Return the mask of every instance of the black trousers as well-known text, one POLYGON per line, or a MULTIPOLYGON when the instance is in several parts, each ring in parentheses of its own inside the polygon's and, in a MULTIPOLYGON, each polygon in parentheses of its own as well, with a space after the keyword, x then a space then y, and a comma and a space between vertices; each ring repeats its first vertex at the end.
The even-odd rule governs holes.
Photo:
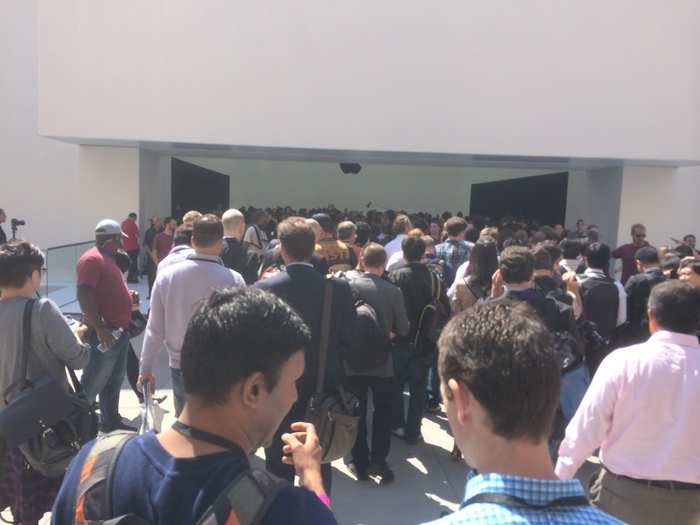
POLYGON ((127 378, 131 388, 141 404, 144 402, 143 394, 139 390, 137 384, 140 364, 139 360, 131 343, 129 343, 127 358, 127 378))
POLYGON ((126 251, 130 258, 130 264, 127 276, 127 282, 132 283, 138 282, 138 263, 139 249, 137 248, 136 250, 126 251))
POLYGON ((357 439, 352 451, 353 462, 358 470, 366 469, 370 462, 374 463, 385 464, 390 450, 392 419, 392 411, 394 406, 395 382, 394 378, 384 378, 362 375, 346 377, 347 388, 358 398, 360 405, 360 419, 357 439), (368 393, 371 389, 374 408, 372 422, 371 451, 368 445, 367 434, 367 415, 368 393))
POLYGON ((150 293, 152 290, 154 282, 156 277, 157 267, 149 255, 148 261, 147 272, 148 283, 149 289, 149 299, 150 297, 150 293))
MULTIPOLYGON (((274 436, 272 444, 269 448, 265 448, 266 464, 267 470, 273 474, 292 483, 294 482, 295 471, 293 467, 282 463, 283 450, 283 443, 281 437, 283 434, 291 432, 290 425, 295 422, 304 421, 305 408, 307 405, 307 399, 302 402, 297 401, 283 421, 274 436)), ((321 464, 321 473, 323 482, 327 495, 331 495, 332 475, 331 464, 321 464)))

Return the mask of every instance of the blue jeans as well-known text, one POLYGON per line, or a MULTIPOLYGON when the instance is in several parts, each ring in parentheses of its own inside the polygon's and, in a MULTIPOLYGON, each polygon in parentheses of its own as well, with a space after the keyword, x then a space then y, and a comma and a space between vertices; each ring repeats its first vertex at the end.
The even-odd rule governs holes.
POLYGON ((128 333, 123 333, 110 349, 104 353, 97 349, 99 341, 94 330, 89 338, 90 350, 90 359, 83 373, 81 381, 87 397, 93 403, 99 394, 100 408, 100 420, 102 430, 106 432, 114 429, 122 422, 119 414, 119 399, 121 387, 125 377, 129 343, 128 333))
POLYGON ((183 376, 181 369, 170 368, 172 385, 174 398, 175 412, 175 417, 178 418, 183 409, 185 402, 185 396, 183 376))
POLYGON ((426 404, 427 378, 428 366, 425 357, 419 355, 406 344, 395 346, 393 353, 396 382, 394 420, 393 428, 405 427, 405 433, 407 440, 421 437, 421 426, 426 404), (403 391, 407 383, 409 388, 409 401, 407 411, 404 406, 403 391))

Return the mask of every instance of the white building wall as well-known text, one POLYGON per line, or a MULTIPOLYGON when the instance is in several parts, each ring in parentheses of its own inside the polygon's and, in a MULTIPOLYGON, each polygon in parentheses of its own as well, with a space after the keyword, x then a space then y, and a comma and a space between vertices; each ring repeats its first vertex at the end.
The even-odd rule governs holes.
POLYGON ((125 3, 117 0, 39 0, 40 133, 47 135, 110 141, 154 141, 376 151, 522 155, 683 160, 700 160, 700 67, 700 3, 696 0, 595 0, 572 2, 557 0, 446 0, 439 3, 359 0, 348 4, 318 0, 302 2, 157 0, 125 3))
POLYGON ((31 240, 43 248, 51 246, 84 240, 84 236, 78 229, 78 209, 81 205, 78 196, 78 146, 42 138, 37 133, 37 95, 38 91, 36 33, 36 2, 23 0, 4 0, 0 5, 0 208, 4 208, 8 216, 8 222, 2 226, 10 237, 9 218, 26 219, 27 225, 20 228, 18 235, 31 240))
POLYGON ((618 237, 620 243, 630 242, 630 228, 633 223, 644 223, 647 228, 647 240, 654 246, 673 245, 670 237, 679 238, 688 233, 700 235, 699 213, 700 193, 700 167, 669 169, 625 167, 623 177, 618 237))

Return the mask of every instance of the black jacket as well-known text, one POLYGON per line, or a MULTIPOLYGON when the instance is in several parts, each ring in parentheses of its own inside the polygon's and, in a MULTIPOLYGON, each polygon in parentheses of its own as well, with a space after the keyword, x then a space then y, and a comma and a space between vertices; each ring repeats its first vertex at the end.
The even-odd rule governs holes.
MULTIPOLYGON (((320 345, 322 304, 324 299, 324 285, 327 278, 310 266, 295 263, 282 271, 256 284, 257 288, 271 292, 286 302, 298 312, 311 330, 312 340, 305 353, 306 365, 304 372, 298 383, 299 398, 297 402, 297 407, 306 405, 316 386, 320 345)), ((357 319, 350 287, 347 282, 333 278, 333 290, 330 335, 324 391, 331 391, 339 385, 342 378, 341 361, 345 353, 351 350, 355 325, 357 319)))
POLYGON ((226 237, 224 240, 224 247, 220 256, 226 267, 234 270, 241 274, 248 285, 255 283, 257 279, 260 263, 260 259, 258 255, 250 250, 235 238, 226 237))
POLYGON ((575 320, 572 307, 564 303, 546 295, 536 288, 530 288, 523 290, 509 290, 500 297, 491 299, 490 302, 497 302, 506 301, 515 302, 524 301, 533 308, 540 318, 551 332, 567 332, 578 338, 578 331, 576 327, 575 320))
POLYGON ((656 285, 666 280, 666 278, 660 268, 656 268, 631 276, 625 284, 625 290, 627 294, 627 315, 632 334, 638 342, 645 340, 649 337, 647 311, 647 304, 652 288, 656 285))
POLYGON ((420 316, 423 310, 433 299, 433 285, 430 271, 427 265, 420 263, 407 263, 407 264, 389 273, 388 280, 402 291, 407 314, 410 325, 409 338, 411 340, 415 337, 420 316))

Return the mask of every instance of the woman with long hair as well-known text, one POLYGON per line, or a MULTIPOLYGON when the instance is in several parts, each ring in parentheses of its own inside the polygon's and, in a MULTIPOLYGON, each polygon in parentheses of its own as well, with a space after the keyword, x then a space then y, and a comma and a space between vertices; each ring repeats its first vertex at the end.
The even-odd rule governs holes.
POLYGON ((497 243, 492 237, 483 236, 478 239, 471 252, 466 276, 460 281, 456 283, 452 306, 455 313, 459 313, 488 298, 491 290, 491 278, 498 268, 498 260, 497 243))

